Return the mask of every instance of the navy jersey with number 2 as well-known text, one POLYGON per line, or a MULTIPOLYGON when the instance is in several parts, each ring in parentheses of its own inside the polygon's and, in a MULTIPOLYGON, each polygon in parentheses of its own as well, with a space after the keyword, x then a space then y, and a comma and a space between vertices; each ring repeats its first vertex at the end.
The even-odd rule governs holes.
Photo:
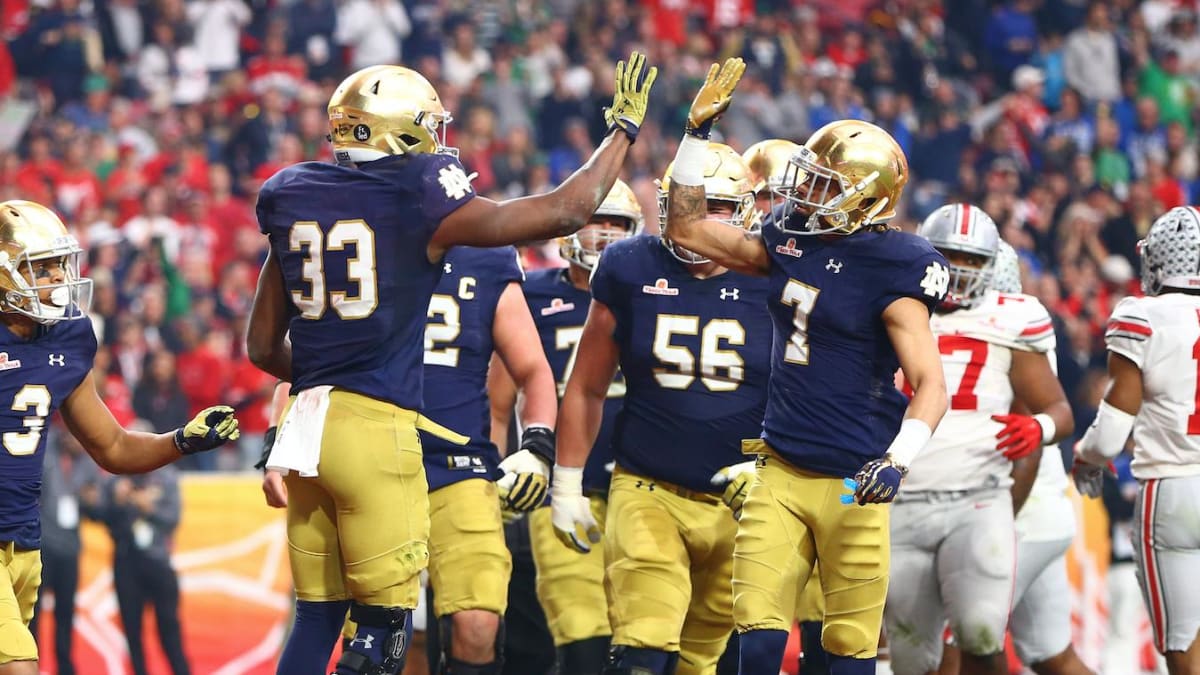
POLYGON ((788 236, 769 219, 761 232, 771 260, 770 285, 770 310, 775 329, 770 388, 761 437, 781 456, 799 468, 834 476, 852 476, 868 461, 881 457, 899 429, 907 402, 893 384, 899 362, 880 315, 893 301, 905 297, 916 298, 932 309, 944 297, 949 279, 946 261, 925 239, 899 231, 860 231, 848 236, 788 236))
POLYGON ((301 163, 281 170, 264 184, 256 206, 260 228, 270 238, 271 254, 278 259, 295 312, 289 324, 292 347, 293 394, 316 385, 330 385, 419 411, 422 406, 422 359, 427 303, 442 272, 441 264, 427 259, 428 243, 442 220, 475 196, 458 159, 437 153, 387 157, 352 168, 316 162, 301 163))
POLYGON ((627 389, 613 441, 617 465, 638 474, 705 492, 716 492, 709 480, 720 468, 743 461, 740 441, 757 436, 763 415, 770 362, 771 332, 767 308, 767 280, 730 271, 704 279, 695 278, 662 244, 658 236, 645 235, 610 244, 604 251, 592 280, 592 295, 611 310, 617 325, 615 335, 627 389))
POLYGON ((39 328, 32 340, 22 340, 5 327, 0 327, 0 465, 0 542, 13 542, 18 549, 39 549, 41 536, 39 502, 46 445, 46 427, 49 419, 92 369, 97 343, 90 320, 81 319, 39 328))
POLYGON ((443 258, 443 274, 429 303, 424 350, 425 403, 424 414, 430 419, 470 438, 466 446, 458 446, 431 434, 421 433, 424 460, 429 488, 433 490, 470 478, 500 478, 498 449, 490 440, 491 415, 486 383, 489 364, 494 349, 493 326, 500 297, 510 282, 520 282, 523 277, 514 247, 486 248, 454 247, 443 258))

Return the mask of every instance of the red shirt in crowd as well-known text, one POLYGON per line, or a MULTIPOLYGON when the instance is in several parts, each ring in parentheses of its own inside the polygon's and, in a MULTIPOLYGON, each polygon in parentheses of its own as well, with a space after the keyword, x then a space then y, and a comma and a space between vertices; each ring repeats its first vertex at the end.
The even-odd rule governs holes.
POLYGON ((220 404, 226 394, 227 384, 227 360, 212 351, 206 345, 202 344, 191 350, 180 354, 177 358, 177 372, 180 388, 189 403, 190 415, 194 415, 207 407, 220 404))

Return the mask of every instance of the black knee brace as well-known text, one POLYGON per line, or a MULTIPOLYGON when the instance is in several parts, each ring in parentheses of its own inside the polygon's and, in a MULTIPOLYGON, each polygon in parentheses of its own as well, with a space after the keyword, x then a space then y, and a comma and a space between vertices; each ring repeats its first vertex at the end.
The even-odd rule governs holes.
POLYGON ((441 675, 500 675, 503 668, 503 652, 505 636, 505 627, 504 616, 500 617, 495 638, 494 653, 494 658, 492 662, 487 664, 470 664, 454 659, 451 655, 453 628, 453 614, 438 619, 438 627, 441 650, 437 673, 441 675))
POLYGON ((678 662, 679 656, 678 652, 666 652, 661 650, 631 647, 623 645, 611 647, 607 663, 603 671, 603 675, 674 675, 678 662))
MULTIPOLYGON (((411 610, 407 609, 363 605, 355 601, 350 610, 350 618, 360 626, 387 629, 388 635, 381 650, 383 657, 382 663, 373 663, 366 655, 353 650, 356 642, 362 639, 357 636, 351 638, 337 664, 336 675, 398 675, 403 670, 406 658, 411 624, 411 610)), ((372 638, 368 635, 364 640, 369 643, 372 638)))
POLYGON ((558 671, 559 675, 599 675, 608 657, 611 636, 600 636, 565 644, 557 649, 558 671))

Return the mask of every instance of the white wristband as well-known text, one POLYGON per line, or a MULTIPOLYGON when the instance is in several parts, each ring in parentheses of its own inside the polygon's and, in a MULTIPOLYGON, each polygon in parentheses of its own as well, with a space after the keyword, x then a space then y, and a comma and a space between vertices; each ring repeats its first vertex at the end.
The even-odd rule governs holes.
POLYGON ((708 150, 708 141, 685 134, 680 143, 671 171, 671 181, 680 185, 691 186, 703 186, 705 164, 708 150))
POLYGON ((1121 410, 1102 400, 1099 404, 1095 419, 1075 448, 1075 453, 1079 458, 1088 463, 1102 466, 1122 452, 1133 428, 1136 416, 1121 410))
POLYGON ((1043 445, 1049 444, 1056 434, 1056 425, 1052 417, 1044 413, 1040 413, 1033 416, 1033 420, 1037 421, 1042 431, 1041 441, 1043 445))
POLYGON ((552 495, 569 497, 582 495, 583 467, 566 467, 556 464, 553 468, 551 491, 552 495))
POLYGON ((887 455, 891 457, 892 461, 906 469, 910 467, 912 462, 929 441, 932 435, 932 430, 926 423, 919 419, 909 418, 903 421, 900 429, 887 451, 887 455))

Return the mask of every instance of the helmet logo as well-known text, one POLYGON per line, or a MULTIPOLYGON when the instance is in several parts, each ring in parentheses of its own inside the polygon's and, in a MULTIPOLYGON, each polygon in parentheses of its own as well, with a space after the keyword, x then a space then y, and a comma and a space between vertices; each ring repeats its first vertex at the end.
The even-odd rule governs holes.
POLYGON ((371 130, 366 124, 357 124, 353 129, 353 134, 355 139, 361 142, 365 142, 371 138, 371 130))

